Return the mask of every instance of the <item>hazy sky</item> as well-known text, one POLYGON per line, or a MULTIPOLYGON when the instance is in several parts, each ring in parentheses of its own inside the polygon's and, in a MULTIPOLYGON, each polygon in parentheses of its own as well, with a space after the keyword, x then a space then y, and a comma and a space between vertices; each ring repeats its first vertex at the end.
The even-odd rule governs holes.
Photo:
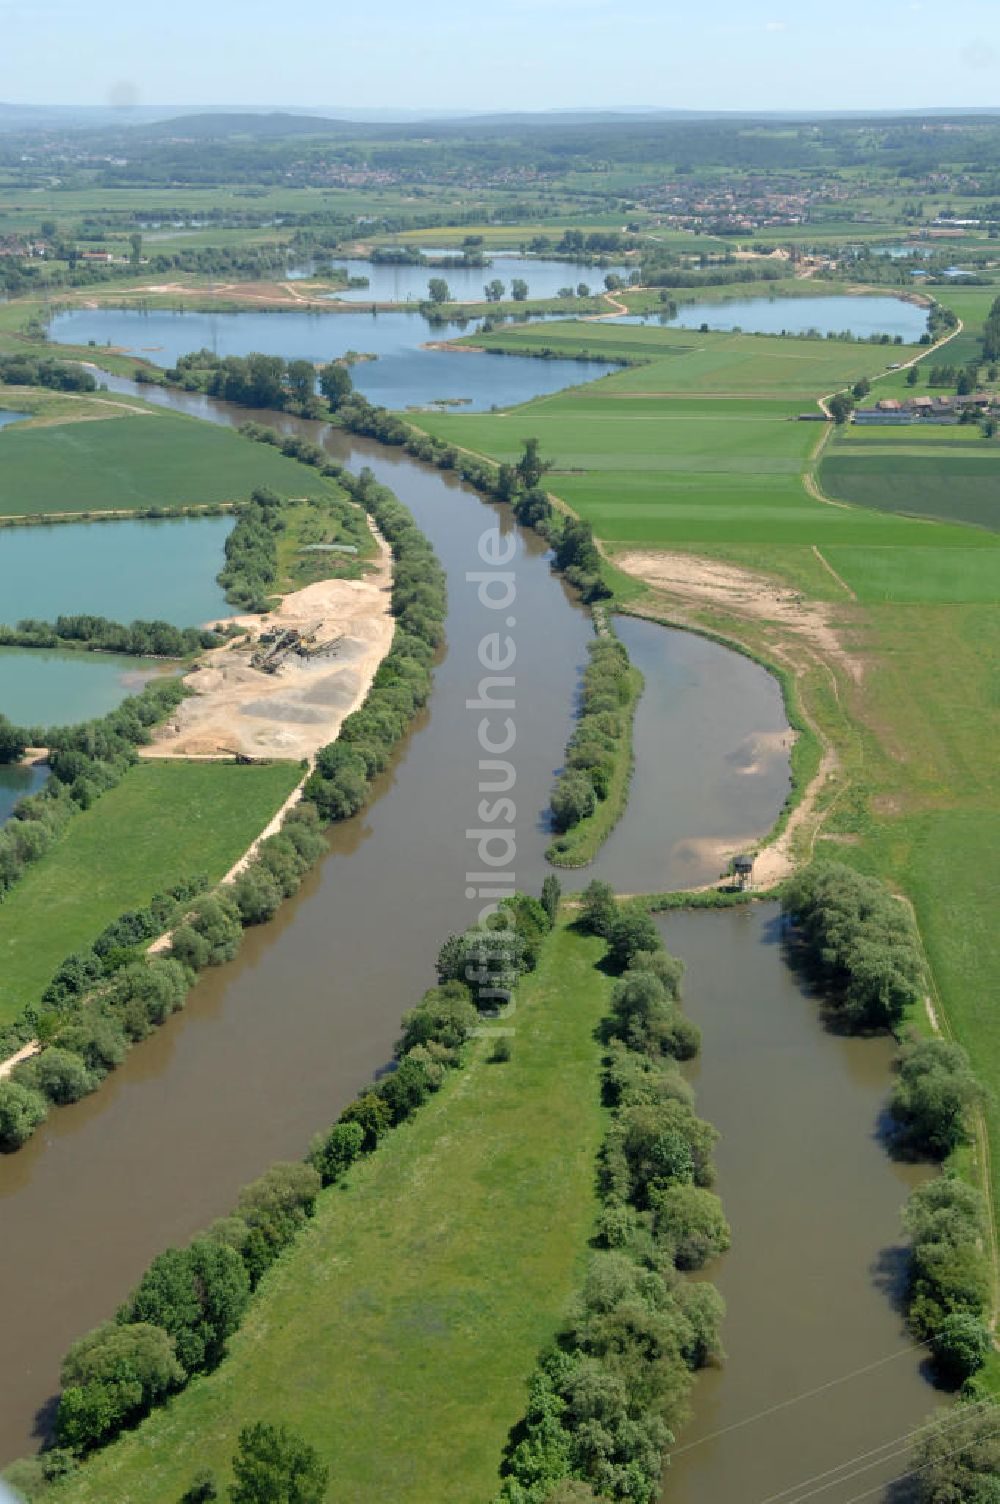
POLYGON ((1000 0, 823 0, 812 4, 782 0, 505 0, 321 0, 159 0, 0 0, 0 101, 48 103, 238 104, 342 107, 493 110, 632 106, 727 109, 875 108, 1000 105, 1000 0))

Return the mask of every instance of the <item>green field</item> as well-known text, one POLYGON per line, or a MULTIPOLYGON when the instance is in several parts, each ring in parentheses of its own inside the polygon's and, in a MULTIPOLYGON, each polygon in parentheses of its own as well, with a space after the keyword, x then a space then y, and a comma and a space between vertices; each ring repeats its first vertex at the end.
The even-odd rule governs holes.
POLYGON ((596 968, 604 943, 563 928, 545 945, 540 966, 519 988, 511 1061, 492 1064, 481 1041, 470 1064, 340 1185, 322 1193, 314 1220, 267 1276, 223 1364, 46 1496, 81 1504, 173 1504, 204 1465, 216 1469, 223 1497, 238 1428, 256 1419, 292 1423, 320 1452, 331 1468, 330 1498, 340 1504, 482 1504, 492 1496, 508 1431, 524 1411, 525 1385, 540 1348, 554 1336, 580 1278, 596 1211, 595 1161, 604 1126, 595 1025, 606 1010, 609 980, 596 968))
POLYGON ((980 438, 981 450, 970 452, 967 446, 956 442, 950 448, 925 441, 906 448, 903 443, 882 446, 866 445, 863 452, 848 452, 844 445, 826 453, 818 472, 824 492, 831 497, 888 512, 928 516, 1000 531, 1000 446, 986 446, 980 438))
MULTIPOLYGON (((288 497, 323 489, 325 482, 270 446, 255 444, 225 429, 169 413, 126 414, 97 421, 65 421, 37 426, 12 425, 0 434, 0 517, 106 510, 127 511, 156 507, 168 510, 187 506, 226 503, 245 499, 256 486, 267 486, 288 497)), ((63 419, 74 416, 67 400, 63 419)))
POLYGON ((863 375, 872 376, 885 372, 889 363, 907 357, 908 349, 842 341, 719 332, 706 333, 655 326, 619 324, 609 320, 593 321, 570 320, 466 336, 462 343, 498 351, 539 353, 549 349, 554 356, 587 353, 595 357, 645 362, 612 379, 615 393, 743 395, 795 397, 805 407, 815 406, 815 396, 833 391, 863 375))
MULTIPOLYGON (((800 406, 780 398, 634 395, 629 382, 656 369, 655 363, 502 414, 420 415, 412 421, 449 441, 500 460, 515 460, 528 433, 539 437, 542 453, 554 463, 546 483, 610 544, 678 546, 693 550, 726 546, 821 550, 861 600, 993 600, 1000 577, 1000 543, 988 533, 960 526, 930 528, 926 522, 871 509, 828 505, 806 490, 802 477, 825 430, 821 425, 794 421, 800 406)), ((869 347, 849 345, 846 349, 865 354, 869 347)))
POLYGON ((142 761, 88 810, 74 817, 58 844, 25 872, 0 905, 0 1024, 14 1018, 26 1004, 35 1003, 62 961, 71 953, 88 947, 106 925, 126 910, 144 905, 155 893, 200 873, 217 882, 261 831, 302 776, 297 764, 252 765, 142 761))
MULTIPOLYGON (((674 548, 734 562, 774 576, 832 610, 845 659, 809 648, 780 622, 756 618, 737 603, 683 604, 684 620, 736 639, 768 660, 794 666, 798 697, 810 722, 836 752, 839 766, 820 796, 818 849, 876 872, 912 898, 927 946, 943 1016, 972 1054, 981 1080, 990 1088, 1000 1081, 1000 1036, 989 1009, 1000 988, 997 946, 991 944, 999 897, 988 854, 1000 822, 998 659, 1000 655, 1000 541, 994 532, 998 458, 981 439, 982 453, 949 431, 914 442, 908 432, 837 435, 818 461, 824 492, 872 504, 830 504, 809 491, 808 482, 828 428, 788 420, 808 403, 782 386, 782 364, 805 354, 812 388, 808 400, 869 373, 882 354, 870 347, 720 336, 685 354, 670 331, 628 327, 625 335, 648 364, 505 414, 419 415, 418 425, 471 450, 509 461, 532 434, 555 466, 543 482, 555 496, 590 521, 612 558, 626 547, 674 548), (924 509, 956 519, 944 522, 900 513, 924 509)), ((974 334, 996 289, 941 290, 974 334)), ((620 338, 613 325, 558 326, 562 353, 620 338)), ((679 603, 631 581, 630 607, 675 619, 679 603)), ((1000 1105, 994 1092, 987 1100, 994 1198, 1000 1207, 1000 1105)), ((906 379, 893 374, 874 388, 879 393, 906 379)))

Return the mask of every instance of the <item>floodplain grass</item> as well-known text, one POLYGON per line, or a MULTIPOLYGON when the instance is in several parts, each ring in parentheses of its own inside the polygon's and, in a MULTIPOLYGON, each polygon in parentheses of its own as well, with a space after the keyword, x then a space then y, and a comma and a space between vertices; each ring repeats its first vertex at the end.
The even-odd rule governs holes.
MULTIPOLYGON (((290 1424, 312 1443, 330 1466, 329 1497, 341 1504, 463 1504, 492 1497, 507 1433, 523 1412, 525 1385, 541 1349, 556 1335, 581 1278, 597 1210, 595 1163, 607 1118, 600 1099, 600 1048, 594 1029, 608 1008, 610 978, 597 968, 605 945, 562 924, 543 946, 539 967, 519 986, 510 1060, 491 1063, 487 1039, 472 1043, 470 1064, 339 1184, 320 1194, 315 1217, 268 1273, 221 1365, 44 1496, 61 1504, 159 1504, 179 1498, 201 1467, 213 1469, 224 1497, 237 1431, 255 1419, 290 1424)), ((416 999, 400 999, 400 1013, 416 999)))
POLYGON ((128 909, 144 906, 154 894, 199 873, 216 883, 259 835, 303 775, 297 763, 246 765, 144 760, 126 773, 121 782, 71 821, 57 844, 29 868, 0 904, 0 1025, 14 1019, 26 1005, 36 1003, 62 961, 71 953, 88 947, 107 924, 128 909))
POLYGON ((915 514, 966 523, 1000 532, 1000 446, 987 445, 980 437, 981 449, 973 451, 958 441, 949 449, 925 442, 909 448, 903 444, 879 449, 867 445, 863 452, 848 452, 844 447, 825 453, 818 474, 825 495, 887 512, 915 514))
POLYGON ((858 380, 884 373, 890 362, 911 357, 915 347, 873 345, 869 343, 799 337, 709 332, 655 326, 618 324, 612 320, 572 321, 502 329, 465 336, 456 343, 503 352, 537 354, 549 348, 554 356, 569 356, 585 351, 594 356, 638 363, 614 379, 616 392, 684 392, 731 395, 795 394, 806 406, 815 405, 815 398, 858 380))
POLYGON ((136 414, 123 411, 104 421, 50 423, 43 427, 14 424, 0 433, 0 516, 22 516, 93 511, 177 510, 187 506, 231 503, 247 499, 255 487, 268 487, 285 496, 325 493, 328 482, 270 447, 259 445, 222 428, 166 413, 136 414))
MULTIPOLYGON (((695 462, 695 442, 668 420, 672 404, 646 399, 661 421, 645 426, 660 436, 661 454, 636 469, 629 456, 653 448, 641 435, 634 385, 695 369, 695 358, 675 352, 584 388, 499 415, 417 417, 415 421, 457 444, 508 460, 528 435, 538 436, 543 457, 555 454, 561 471, 544 482, 560 500, 591 522, 612 556, 626 547, 670 548, 731 562, 782 580, 812 599, 833 603, 856 677, 839 661, 800 660, 797 687, 807 717, 837 754, 838 770, 817 795, 832 840, 818 839, 816 850, 879 874, 914 901, 944 1017, 990 1091, 986 1104, 995 1206, 1000 1209, 1000 1035, 992 1003, 1000 992, 1000 955, 993 940, 999 901, 993 852, 1000 833, 999 714, 995 673, 1000 650, 1000 557, 997 536, 980 526, 911 517, 861 504, 832 505, 806 492, 810 450, 799 474, 769 473, 749 450, 740 462, 740 408, 759 422, 768 404, 760 392, 736 394, 716 362, 716 397, 691 402, 691 430, 714 399, 720 403, 718 464, 695 462), (590 458, 574 462, 565 449, 564 414, 578 400, 587 417, 581 449, 590 458), (820 561, 828 562, 857 597, 849 600, 820 561), (688 468, 673 464, 686 451, 688 468)), ((910 483, 915 465, 932 469, 939 502, 955 515, 951 498, 965 476, 983 501, 996 461, 988 447, 982 459, 963 444, 922 440, 908 458, 909 430, 873 435, 838 434, 820 464, 859 461, 888 486, 900 460, 910 483)), ((689 605, 685 618, 738 641, 772 663, 796 658, 795 633, 724 608, 689 605)), ((997 290, 935 289, 969 324, 982 319, 997 290)), ((857 363, 839 369, 841 386, 864 376, 873 347, 830 343, 830 359, 857 363)), ((770 427, 772 468, 785 469, 787 425, 782 418, 770 427)), ((828 368, 813 367, 811 401, 834 386, 828 368)), ((772 340, 749 340, 746 373, 752 379, 754 349, 766 359, 772 340)), ((666 331, 638 329, 650 348, 677 339, 666 331)), ((632 608, 657 612, 656 596, 633 594, 632 608)), ((576 339, 592 348, 592 326, 577 325, 576 339)), ((561 325, 562 353, 574 353, 570 328, 561 325)), ((822 438, 819 425, 801 424, 800 430, 822 438)), ((938 359, 954 359, 950 345, 938 359)))

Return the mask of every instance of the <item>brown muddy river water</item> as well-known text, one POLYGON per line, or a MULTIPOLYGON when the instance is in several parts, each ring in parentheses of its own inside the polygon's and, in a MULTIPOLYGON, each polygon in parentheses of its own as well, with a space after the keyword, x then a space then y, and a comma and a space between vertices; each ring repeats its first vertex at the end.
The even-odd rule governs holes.
MULTIPOLYGON (((498 629, 516 644, 510 717, 514 727, 516 850, 503 869, 536 893, 546 872, 547 798, 570 730, 591 624, 550 573, 543 545, 457 482, 394 451, 284 418, 355 469, 366 464, 402 497, 432 541, 449 575, 448 642, 429 703, 366 812, 332 832, 329 853, 273 923, 248 934, 239 958, 199 981, 184 1012, 136 1050, 93 1098, 57 1112, 24 1151, 0 1160, 0 1288, 4 1293, 0 1460, 35 1447, 44 1433, 65 1347, 112 1312, 155 1252, 187 1238, 229 1207, 241 1185, 277 1158, 296 1157, 391 1053, 400 1017, 430 982, 440 940, 474 920, 482 869, 479 769, 480 642, 498 629), (483 560, 483 534, 496 530, 486 554, 512 547, 503 587, 467 577, 502 572, 483 560)), ((704 1032, 698 1109, 721 1128, 720 1189, 734 1228, 734 1247, 713 1273, 728 1300, 728 1366, 698 1382, 694 1420, 666 1479, 670 1504, 763 1504, 770 1494, 920 1424, 933 1399, 910 1354, 747 1427, 743 1419, 908 1346, 885 1286, 908 1177, 886 1159, 875 1129, 887 1085, 888 1045, 846 1042, 826 1034, 783 959, 771 907, 674 915, 664 921, 667 944, 689 963, 688 1007, 704 1032)), ((618 628, 647 681, 636 724, 636 768, 629 809, 592 870, 567 876, 570 888, 600 874, 626 892, 710 882, 720 870, 706 839, 752 837, 771 825, 789 788, 783 714, 775 681, 750 661, 686 634, 624 619, 618 628)), ((264 416, 173 397, 172 404, 224 422, 264 416)), ((852 1493, 831 1489, 819 1498, 845 1504, 852 1493)))

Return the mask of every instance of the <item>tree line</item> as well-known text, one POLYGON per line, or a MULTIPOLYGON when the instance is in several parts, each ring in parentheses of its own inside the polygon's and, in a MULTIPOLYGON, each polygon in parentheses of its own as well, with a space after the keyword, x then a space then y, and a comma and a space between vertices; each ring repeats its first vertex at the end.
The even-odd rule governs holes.
POLYGON ((632 669, 626 649, 618 639, 607 634, 588 645, 588 662, 584 672, 577 723, 566 749, 565 766, 556 781, 550 800, 551 817, 558 834, 546 854, 549 860, 560 866, 577 865, 574 856, 579 843, 568 834, 579 829, 611 794, 617 777, 622 803, 627 790, 626 765, 631 763, 631 725, 641 681, 636 671, 632 669))
MULTIPOLYGON (((534 965, 559 908, 559 883, 547 878, 544 903, 521 893, 507 899, 482 927, 445 941, 438 960, 438 981, 403 1018, 392 1070, 364 1089, 313 1142, 304 1163, 278 1162, 242 1190, 232 1211, 183 1248, 170 1248, 156 1256, 114 1317, 72 1345, 63 1361, 54 1446, 36 1462, 43 1477, 66 1476, 87 1453, 106 1445, 201 1374, 213 1371, 225 1357, 228 1340, 241 1324, 265 1272, 312 1217, 320 1191, 339 1182, 358 1158, 374 1152, 395 1127, 409 1119, 442 1084, 447 1074, 468 1064, 468 1043, 481 1019, 476 990, 456 969, 484 945, 490 954, 498 953, 495 942, 505 936, 511 951, 506 970, 511 984, 534 965)), ((230 894, 221 888, 197 898, 174 933, 170 955, 137 964, 153 977, 169 979, 182 998, 197 966, 218 964, 233 955, 240 925, 258 921, 246 909, 252 883, 241 889, 239 879, 230 894)), ((289 843, 307 864, 324 845, 316 811, 308 803, 291 812, 280 833, 263 844, 254 881, 283 870, 287 881, 299 865, 289 861, 289 843)), ((97 1035, 99 1019, 105 1044, 121 1012, 115 981, 89 1017, 75 1026, 97 1035)))
POLYGON ((495 1504, 551 1504, 602 1500, 649 1504, 658 1497, 665 1456, 686 1413, 686 1401, 696 1370, 721 1359, 722 1301, 713 1285, 684 1278, 729 1246, 730 1232, 719 1200, 712 1191, 715 1130, 694 1114, 692 1093, 677 1065, 698 1052, 699 1034, 678 1008, 683 965, 665 951, 657 926, 641 906, 617 902, 609 885, 594 881, 585 892, 579 927, 606 940, 608 965, 618 974, 605 1027, 604 1091, 612 1121, 600 1153, 599 1182, 602 1205, 595 1253, 569 1323, 541 1356, 528 1385, 528 1407, 513 1433, 503 1462, 503 1483, 495 1504))
POLYGON ((336 409, 351 393, 354 385, 348 368, 342 361, 332 361, 318 369, 312 361, 251 352, 244 356, 220 356, 206 348, 179 356, 176 365, 163 372, 163 383, 188 391, 199 391, 240 406, 285 411, 307 418, 320 419, 336 409), (317 395, 317 383, 323 399, 317 395))
POLYGON ((13 628, 0 625, 0 646, 52 648, 70 644, 90 649, 127 655, 166 658, 183 658, 200 651, 220 645, 224 640, 222 633, 202 628, 180 628, 161 620, 137 620, 127 625, 115 622, 100 615, 59 615, 53 623, 31 618, 20 619, 13 628))
MULTIPOLYGON (((908 1011, 920 1003, 929 984, 911 912, 878 880, 836 863, 814 863, 787 882, 782 905, 793 918, 808 963, 822 983, 833 1015, 855 1030, 901 1029, 908 1011)), ((906 1298, 909 1325, 918 1339, 927 1342, 940 1377, 947 1383, 965 1383, 982 1367, 993 1344, 988 1322, 991 1300, 991 1281, 985 1234, 988 1210, 982 1193, 947 1172, 911 1195, 903 1218, 911 1239, 906 1298)), ((897 1149, 916 1157, 944 1160, 972 1138, 971 1116, 983 1097, 963 1048, 939 1038, 910 1040, 901 1048, 888 1109, 897 1149)))
POLYGON ((23 354, 0 356, 0 383, 15 386, 32 386, 67 392, 91 392, 97 390, 97 383, 92 373, 77 363, 70 363, 49 357, 36 357, 23 354))

